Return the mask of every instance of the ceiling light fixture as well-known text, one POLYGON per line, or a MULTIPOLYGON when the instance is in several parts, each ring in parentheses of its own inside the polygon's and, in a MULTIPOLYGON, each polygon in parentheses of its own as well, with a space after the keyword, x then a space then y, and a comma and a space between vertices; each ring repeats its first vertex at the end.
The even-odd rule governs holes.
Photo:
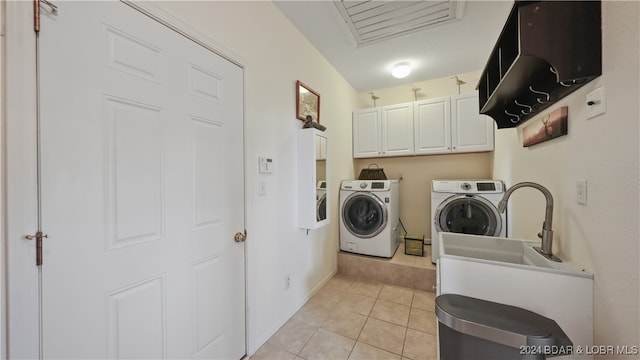
POLYGON ((392 76, 399 79, 407 77, 410 74, 411 70, 410 64, 407 62, 402 62, 397 64, 393 67, 393 68, 391 72, 392 76))

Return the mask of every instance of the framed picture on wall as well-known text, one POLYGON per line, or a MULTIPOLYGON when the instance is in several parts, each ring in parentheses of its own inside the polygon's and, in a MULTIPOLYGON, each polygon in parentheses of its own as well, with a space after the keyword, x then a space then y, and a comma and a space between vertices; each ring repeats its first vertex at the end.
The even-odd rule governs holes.
POLYGON ((320 118, 320 95, 315 91, 305 84, 298 80, 296 83, 296 118, 305 122, 307 116, 311 116, 312 120, 320 124, 319 116, 320 118))
POLYGON ((538 119, 533 120, 523 128, 523 146, 526 147, 540 143, 560 136, 567 135, 568 131, 568 107, 564 106, 538 119))

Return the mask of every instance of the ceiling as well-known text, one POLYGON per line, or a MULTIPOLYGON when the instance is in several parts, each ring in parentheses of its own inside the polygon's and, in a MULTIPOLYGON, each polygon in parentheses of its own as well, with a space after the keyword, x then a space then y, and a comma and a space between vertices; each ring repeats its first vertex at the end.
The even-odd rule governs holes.
POLYGON ((273 1, 283 13, 358 92, 363 92, 465 73, 483 69, 511 9, 513 2, 509 0, 497 1, 470 0, 464 1, 355 1, 329 1, 298 0, 294 1, 273 1), (393 65, 400 62, 409 62, 414 71, 405 79, 395 79, 389 74, 393 65))

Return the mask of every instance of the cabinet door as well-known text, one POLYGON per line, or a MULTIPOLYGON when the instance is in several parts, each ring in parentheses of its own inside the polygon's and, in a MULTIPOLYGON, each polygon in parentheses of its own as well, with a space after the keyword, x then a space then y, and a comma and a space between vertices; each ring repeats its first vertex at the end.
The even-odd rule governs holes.
POLYGON ((353 158, 379 157, 381 153, 381 138, 380 133, 381 129, 380 120, 380 109, 377 108, 354 111, 352 116, 353 130, 353 158))
POLYGON ((398 156, 411 155, 414 153, 413 124, 413 103, 406 103, 381 107, 382 127, 382 156, 398 156))
POLYGON ((478 92, 474 93, 454 96, 451 97, 451 105, 452 151, 457 152, 473 152, 492 151, 494 148, 494 122, 490 117, 479 113, 478 92))
POLYGON ((450 97, 443 97, 432 99, 419 101, 415 102, 414 109, 415 155, 450 153, 451 149, 450 104, 450 97))

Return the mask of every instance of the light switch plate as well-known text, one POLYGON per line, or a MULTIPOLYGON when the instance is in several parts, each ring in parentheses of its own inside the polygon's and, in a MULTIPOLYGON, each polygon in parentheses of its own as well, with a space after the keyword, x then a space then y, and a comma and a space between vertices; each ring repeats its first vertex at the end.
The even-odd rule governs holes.
POLYGON ((605 113, 606 111, 606 103, 604 85, 595 89, 586 95, 587 117, 589 119, 605 113))
POLYGON ((273 173, 274 169, 274 166, 273 159, 265 157, 259 157, 259 173, 262 174, 269 174, 273 173))

